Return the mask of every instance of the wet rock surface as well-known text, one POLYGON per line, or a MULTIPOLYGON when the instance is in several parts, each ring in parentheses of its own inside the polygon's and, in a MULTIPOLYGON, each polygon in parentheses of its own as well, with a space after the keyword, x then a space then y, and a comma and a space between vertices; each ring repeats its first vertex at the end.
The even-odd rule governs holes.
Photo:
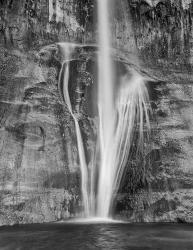
MULTIPOLYGON (((96 43, 96 26, 93 15, 94 1, 64 1, 64 6, 57 0, 61 13, 57 13, 52 0, 48 6, 47 1, 12 1, 0 1, 0 160, 0 225, 7 224, 54 221, 80 215, 81 211, 80 178, 74 123, 66 107, 62 101, 58 87, 59 73, 62 66, 62 59, 57 42, 96 43)), ((117 10, 117 17, 115 21, 115 43, 121 50, 120 57, 124 54, 147 79, 152 109, 151 122, 151 137, 143 155, 128 161, 123 181, 114 207, 115 213, 119 217, 135 221, 178 221, 193 222, 193 169, 192 165, 193 155, 193 77, 192 70, 193 56, 192 37, 193 5, 191 1, 141 1, 133 0, 128 2, 124 0, 117 10), (124 6, 128 6, 129 14, 125 20, 129 23, 125 26, 120 14, 121 10, 124 6), (138 53, 140 60, 137 66, 132 59, 131 51, 138 53)), ((77 48, 74 52, 73 57, 76 61, 71 63, 72 84, 73 108, 81 115, 80 120, 82 131, 84 135, 86 148, 93 147, 92 140, 95 128, 94 119, 89 118, 88 100, 90 96, 88 90, 93 85, 92 81, 95 76, 92 67, 93 48, 88 47, 83 49, 77 48), (87 60, 86 68, 82 71, 78 69, 78 65, 84 67, 87 60), (90 86, 84 87, 81 83, 85 81, 90 86), (84 94, 80 102, 80 93, 84 94)))

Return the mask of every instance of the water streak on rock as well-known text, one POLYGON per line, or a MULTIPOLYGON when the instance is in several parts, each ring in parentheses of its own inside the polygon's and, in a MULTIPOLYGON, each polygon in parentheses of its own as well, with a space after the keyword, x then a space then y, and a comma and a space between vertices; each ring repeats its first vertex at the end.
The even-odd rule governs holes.
POLYGON ((77 141, 78 154, 80 163, 81 173, 81 187, 82 195, 84 210, 84 216, 88 217, 89 213, 89 207, 88 186, 88 172, 85 154, 83 142, 80 128, 78 120, 75 114, 72 109, 71 103, 69 95, 68 85, 69 81, 69 64, 71 56, 71 54, 76 46, 76 44, 64 43, 59 44, 59 47, 60 45, 63 51, 64 59, 64 60, 61 72, 60 73, 59 85, 60 84, 62 83, 62 86, 59 86, 60 93, 62 98, 66 104, 72 117, 74 121, 76 133, 77 141), (61 74, 63 73, 64 75, 61 74))

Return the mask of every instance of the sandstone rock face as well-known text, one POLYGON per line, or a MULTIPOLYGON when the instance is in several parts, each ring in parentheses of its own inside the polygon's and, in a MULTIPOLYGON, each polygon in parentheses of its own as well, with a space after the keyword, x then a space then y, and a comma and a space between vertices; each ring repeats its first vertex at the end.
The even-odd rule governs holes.
MULTIPOLYGON (((9 0, 0 2, 0 158, 0 225, 7 224, 53 221, 81 215, 80 173, 75 134, 73 121, 66 106, 62 101, 58 87, 59 75, 63 60, 57 43, 61 42, 90 43, 95 44, 97 40, 96 17, 95 13, 96 5, 95 0, 79 1, 74 0, 24 1, 9 0)), ((172 1, 168 0, 146 1, 134 0, 130 1, 122 0, 115 12, 115 18, 112 24, 114 46, 119 49, 115 54, 128 59, 147 79, 147 85, 149 90, 152 108, 151 123, 152 131, 150 140, 143 155, 136 159, 129 159, 114 209, 117 216, 134 221, 193 221, 193 170, 192 165, 193 153, 193 136, 192 132, 193 122, 193 77, 192 73, 193 55, 192 31, 193 15, 193 3, 189 0, 172 1)), ((89 97, 88 90, 97 83, 93 68, 95 63, 94 55, 95 51, 89 47, 81 48, 77 46, 73 54, 75 62, 71 64, 72 84, 71 95, 74 107, 81 116, 81 128, 85 138, 85 145, 89 152, 93 147, 95 122, 88 109, 89 97), (85 99, 78 102, 79 96, 76 90, 83 87, 80 83, 86 75, 85 82, 93 81, 90 86, 84 87, 85 99), (83 71, 77 70, 80 65, 86 66, 83 71)))

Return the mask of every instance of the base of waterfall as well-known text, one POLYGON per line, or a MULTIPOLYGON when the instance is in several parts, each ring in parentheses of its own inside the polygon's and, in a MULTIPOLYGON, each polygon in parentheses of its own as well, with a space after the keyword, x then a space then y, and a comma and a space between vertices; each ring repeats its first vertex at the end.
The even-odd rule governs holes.
POLYGON ((86 218, 75 218, 67 220, 65 220, 57 222, 55 223, 62 223, 79 224, 120 224, 127 223, 126 221, 118 220, 110 218, 94 217, 90 217, 86 218))

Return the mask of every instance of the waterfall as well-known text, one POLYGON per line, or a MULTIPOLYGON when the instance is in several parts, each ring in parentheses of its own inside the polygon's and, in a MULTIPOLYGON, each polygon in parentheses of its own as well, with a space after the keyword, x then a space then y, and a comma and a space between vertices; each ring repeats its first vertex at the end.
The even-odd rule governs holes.
POLYGON ((98 185, 97 216, 102 217, 107 217, 108 213, 104 212, 104 208, 109 202, 110 195, 103 195, 111 188, 112 182, 111 173, 110 157, 112 148, 112 144, 111 146, 114 131, 115 123, 114 103, 113 96, 113 68, 111 56, 110 30, 109 9, 109 0, 98 0, 98 21, 99 43, 99 48, 98 63, 99 67, 98 78, 98 100, 99 122, 100 124, 99 129, 100 151, 100 165, 98 185))
POLYGON ((77 145, 81 174, 81 185, 82 199, 84 210, 84 216, 88 218, 92 216, 105 219, 111 217, 111 209, 114 198, 118 191, 126 164, 129 164, 129 159, 132 147, 135 145, 136 154, 143 151, 144 137, 144 130, 148 132, 150 128, 149 119, 149 98, 144 79, 136 69, 131 69, 131 67, 124 65, 125 69, 123 74, 116 77, 116 58, 112 55, 110 10, 109 4, 111 0, 98 0, 98 56, 98 89, 97 98, 98 116, 99 120, 96 145, 96 152, 98 162, 93 160, 92 167, 88 167, 86 161, 84 145, 78 118, 73 111, 69 94, 69 87, 68 89, 69 80, 70 62, 73 52, 76 47, 83 47, 87 45, 79 45, 68 43, 59 43, 63 57, 63 62, 62 69, 60 73, 59 86, 60 95, 67 107, 74 121, 77 141, 77 145), (134 137, 137 130, 138 136, 134 137))
MULTIPOLYGON (((118 190, 125 166, 129 158, 129 154, 132 146, 134 143, 134 134, 137 126, 139 135, 137 144, 136 157, 138 150, 143 150, 144 136, 144 132, 145 126, 148 132, 150 128, 149 117, 149 108, 147 104, 149 100, 147 89, 144 83, 144 79, 136 72, 132 71, 132 77, 126 76, 121 79, 121 83, 115 99, 114 112, 114 118, 113 123, 109 120, 105 121, 104 116, 106 115, 99 112, 100 122, 104 126, 100 126, 100 130, 99 132, 102 143, 100 152, 101 156, 100 171, 98 189, 98 199, 97 203, 98 205, 97 216, 104 218, 106 218, 110 216, 113 197, 118 190), (111 133, 111 138, 109 134, 108 142, 105 143, 104 133, 108 128, 111 133)), ((101 109, 103 109, 103 104, 101 104, 101 109)))
POLYGON ((74 49, 77 45, 75 44, 65 43, 61 43, 58 45, 62 48, 64 57, 63 62, 62 69, 60 73, 59 82, 60 85, 62 84, 63 85, 59 86, 60 94, 63 100, 67 106, 70 113, 74 121, 76 134, 77 142, 78 153, 80 165, 81 175, 81 188, 83 203, 84 211, 84 215, 85 217, 89 216, 89 205, 88 184, 88 169, 86 161, 85 152, 82 137, 80 128, 78 120, 76 116, 73 112, 69 95, 68 85, 69 83, 69 70, 71 55, 74 49), (64 75, 61 74, 63 73, 64 75), (63 75, 63 80, 62 78, 63 75))
POLYGON ((99 40, 99 53, 98 62, 99 66, 98 79, 98 101, 99 119, 100 127, 99 125, 100 155, 100 166, 98 184, 97 207, 97 212, 96 216, 103 218, 109 217, 113 198, 117 191, 119 186, 126 162, 127 162, 133 141, 133 138, 135 126, 139 126, 139 148, 143 143, 143 132, 145 124, 148 131, 149 125, 148 108, 147 103, 149 102, 148 95, 144 80, 137 71, 134 70, 128 73, 121 77, 119 84, 115 82, 113 59, 111 55, 111 43, 112 37, 110 36, 111 32, 110 23, 110 0, 98 0, 98 18, 99 40))

